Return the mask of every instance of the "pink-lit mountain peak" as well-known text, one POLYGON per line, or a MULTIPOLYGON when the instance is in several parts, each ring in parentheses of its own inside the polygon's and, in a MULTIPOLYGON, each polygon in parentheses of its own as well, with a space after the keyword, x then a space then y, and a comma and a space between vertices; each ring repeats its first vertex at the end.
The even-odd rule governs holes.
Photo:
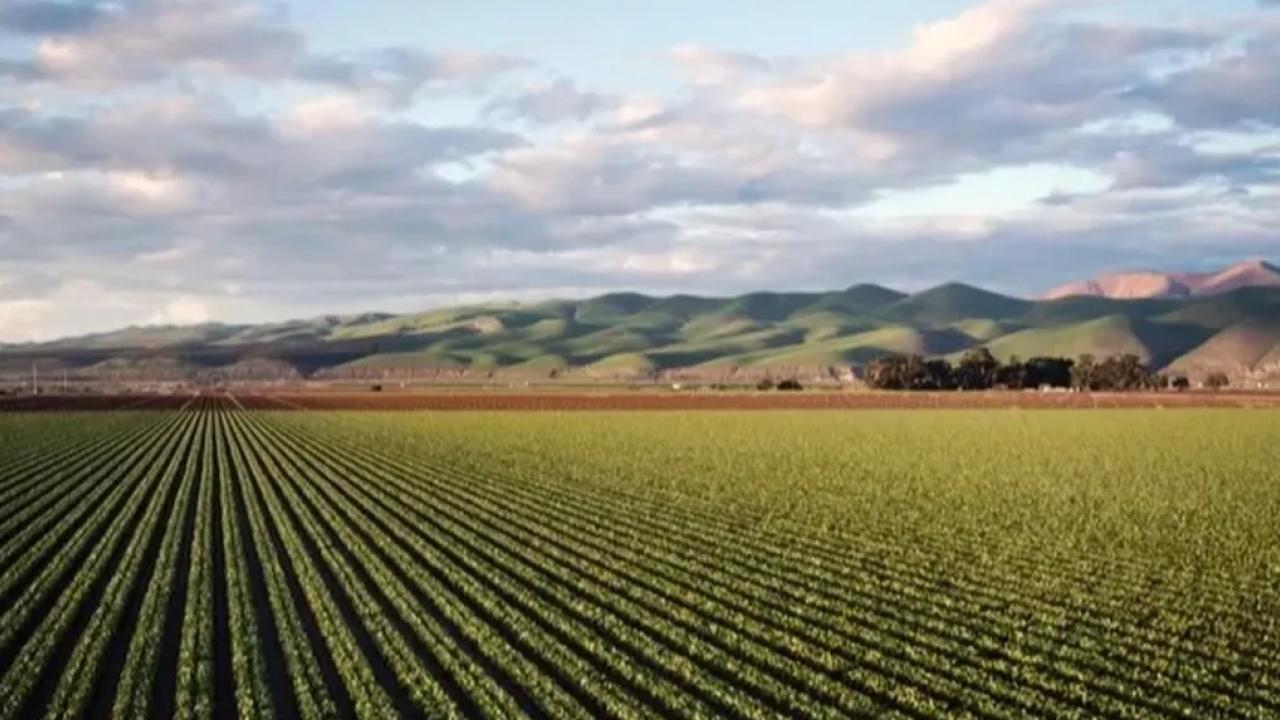
POLYGON ((1140 271, 1104 273, 1093 279, 1070 283, 1054 288, 1044 295, 1045 300, 1076 296, 1088 296, 1124 299, 1168 298, 1217 295, 1248 287, 1280 287, 1280 268, 1261 259, 1254 259, 1235 264, 1221 271, 1204 273, 1168 273, 1153 271, 1140 271))

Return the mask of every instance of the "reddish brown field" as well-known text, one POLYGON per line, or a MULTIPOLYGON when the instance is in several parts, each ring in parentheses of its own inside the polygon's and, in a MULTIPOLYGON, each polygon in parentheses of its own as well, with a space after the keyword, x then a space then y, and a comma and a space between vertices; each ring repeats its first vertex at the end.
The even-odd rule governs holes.
POLYGON ((0 412, 53 412, 139 410, 170 410, 181 409, 192 400, 192 395, 128 394, 116 395, 48 395, 0 397, 0 412))
MULTIPOLYGON (((201 398, 203 404, 215 403, 252 410, 492 411, 625 411, 900 409, 1102 409, 1125 408, 1280 408, 1280 393, 1075 393, 1004 392, 940 393, 844 392, 757 393, 743 392, 563 391, 467 391, 389 392, 384 393, 341 391, 246 392, 206 391, 201 398)), ((118 395, 55 395, 0 397, 0 412, 56 412, 184 409, 193 403, 193 395, 122 394, 118 395)))
POLYGON ((509 411, 646 410, 743 410, 993 408, 1163 408, 1196 407, 1280 407, 1280 394, 1215 393, 1166 393, 1098 394, 1024 392, 942 393, 813 392, 781 393, 599 391, 547 392, 470 391, 464 392, 376 393, 370 392, 319 392, 264 394, 238 394, 234 397, 247 409, 280 410, 505 410, 509 411))

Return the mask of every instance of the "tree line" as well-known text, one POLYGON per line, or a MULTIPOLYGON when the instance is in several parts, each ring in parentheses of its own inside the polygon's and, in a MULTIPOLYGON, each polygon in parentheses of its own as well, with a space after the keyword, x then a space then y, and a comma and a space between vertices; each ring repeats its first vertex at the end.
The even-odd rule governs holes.
MULTIPOLYGON (((1083 391, 1137 391, 1167 389, 1185 390, 1191 386, 1186 376, 1172 377, 1154 372, 1135 354, 1118 354, 1099 360, 1092 354, 1085 354, 1074 360, 1060 357, 1034 357, 1024 361, 1015 356, 1003 363, 984 346, 967 351, 955 365, 946 359, 927 359, 917 355, 884 357, 871 362, 866 369, 865 380, 871 388, 890 390, 961 390, 1062 388, 1083 391)), ((1206 386, 1215 389, 1226 387, 1229 379, 1221 372, 1206 378, 1206 386)))

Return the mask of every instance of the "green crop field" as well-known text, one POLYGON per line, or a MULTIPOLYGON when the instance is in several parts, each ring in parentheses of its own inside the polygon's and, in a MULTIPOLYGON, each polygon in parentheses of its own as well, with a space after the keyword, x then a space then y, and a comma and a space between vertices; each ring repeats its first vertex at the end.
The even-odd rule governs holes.
POLYGON ((1280 718, 1280 412, 1260 410, 559 413, 248 412, 203 402, 186 411, 0 416, 0 718, 643 717, 1115 717, 1280 718))

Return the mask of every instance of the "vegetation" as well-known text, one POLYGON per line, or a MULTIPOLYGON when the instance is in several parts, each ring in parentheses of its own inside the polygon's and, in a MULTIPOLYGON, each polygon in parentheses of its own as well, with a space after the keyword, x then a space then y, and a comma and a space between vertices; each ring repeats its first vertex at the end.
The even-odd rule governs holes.
POLYGON ((984 346, 966 352, 955 366, 945 359, 926 359, 916 355, 880 358, 869 364, 866 374, 867 385, 876 389, 901 390, 962 390, 1064 388, 1091 391, 1129 391, 1159 389, 1167 384, 1167 379, 1148 368, 1138 356, 1130 354, 1113 355, 1098 363, 1092 354, 1086 354, 1074 361, 1066 358, 1036 357, 1023 362, 1016 355, 1002 363, 984 346))
MULTIPOLYGON (((613 413, 253 413, 205 400, 182 412, 46 416, 0 414, 0 717, 259 717, 867 717, 1268 717, 1280 706, 1279 486, 1280 424, 1274 411, 613 413)), ((988 359, 975 353, 966 372, 991 371, 988 359)))
POLYGON ((1246 288, 1223 296, 1162 300, 1113 300, 1094 296, 1035 301, 1010 298, 965 285, 949 284, 911 295, 867 284, 831 292, 757 293, 725 298, 616 293, 583 300, 468 306, 407 315, 334 316, 265 325, 204 325, 191 327, 141 328, 43 344, 0 347, 0 379, 29 380, 33 361, 44 377, 119 379, 295 379, 301 376, 381 382, 393 379, 504 375, 525 379, 570 378, 651 380, 661 373, 679 370, 684 379, 753 383, 764 375, 797 374, 802 381, 820 378, 825 367, 860 368, 886 354, 957 360, 962 353, 982 346, 1002 362, 1020 358, 1135 355, 1148 367, 1201 379, 1214 369, 1267 367, 1280 355, 1280 288, 1246 288))

